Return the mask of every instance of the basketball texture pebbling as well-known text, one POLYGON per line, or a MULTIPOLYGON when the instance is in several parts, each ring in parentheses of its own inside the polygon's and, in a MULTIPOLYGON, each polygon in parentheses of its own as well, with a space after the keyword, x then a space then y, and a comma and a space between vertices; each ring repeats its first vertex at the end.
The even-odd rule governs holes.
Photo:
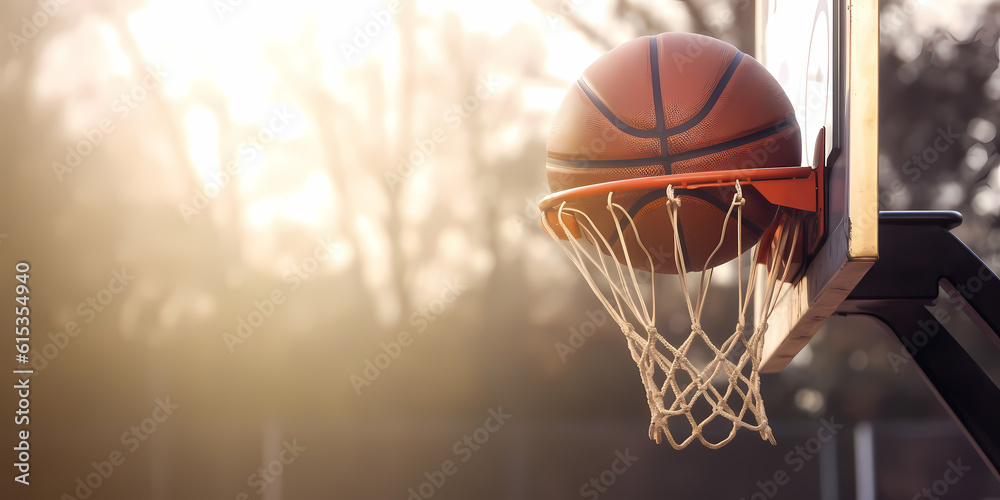
MULTIPOLYGON (((555 192, 581 186, 635 178, 713 171, 800 166, 802 162, 801 136, 792 105, 779 84, 761 64, 728 43, 697 34, 666 33, 628 41, 596 59, 566 94, 555 116, 547 147, 547 176, 550 189, 555 192)), ((735 210, 727 227, 723 245, 709 263, 708 258, 719 242, 734 188, 676 189, 679 201, 678 232, 688 271, 698 271, 725 263, 756 244, 775 217, 777 208, 750 186, 742 188, 744 200, 742 225, 737 223, 735 210), (737 230, 742 232, 742 247, 737 249, 737 230)), ((666 208, 666 190, 659 189, 645 192, 615 192, 615 201, 630 213, 635 227, 623 216, 619 216, 624 242, 619 236, 605 199, 580 200, 576 206, 587 214, 610 243, 617 260, 625 264, 624 251, 628 252, 634 268, 663 273, 678 273, 673 256, 674 230, 666 208), (652 267, 636 241, 635 231, 652 256, 652 267)))

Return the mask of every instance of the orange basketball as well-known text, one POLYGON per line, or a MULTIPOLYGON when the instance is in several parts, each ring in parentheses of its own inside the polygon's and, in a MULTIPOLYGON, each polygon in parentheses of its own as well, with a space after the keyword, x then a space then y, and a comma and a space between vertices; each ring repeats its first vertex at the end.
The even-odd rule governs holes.
MULTIPOLYGON (((633 178, 665 176, 697 172, 799 166, 802 158, 800 134, 792 106, 779 84, 761 64, 726 42, 695 34, 669 33, 627 41, 594 61, 565 96, 555 116, 547 148, 547 176, 550 189, 555 192, 581 186, 633 178)), ((710 262, 706 262, 721 238, 724 219, 735 192, 735 188, 676 189, 680 201, 678 229, 688 270, 698 271, 727 262, 757 243, 774 218, 777 208, 750 186, 742 188, 744 199, 742 227, 737 224, 734 210, 722 247, 710 262), (742 231, 742 248, 737 249, 737 231, 742 231)), ((631 214, 636 227, 628 229, 629 219, 620 217, 625 242, 620 241, 605 197, 579 201, 577 206, 591 217, 600 232, 608 239, 619 262, 624 263, 623 244, 636 268, 663 273, 677 273, 673 257, 674 233, 665 205, 667 199, 664 189, 615 193, 615 201, 631 214), (634 230, 653 257, 653 270, 636 242, 634 230)))

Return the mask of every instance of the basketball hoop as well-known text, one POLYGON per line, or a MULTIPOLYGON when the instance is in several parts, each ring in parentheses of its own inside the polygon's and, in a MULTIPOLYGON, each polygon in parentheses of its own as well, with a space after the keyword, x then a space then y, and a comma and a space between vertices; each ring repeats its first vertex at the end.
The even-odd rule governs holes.
POLYGON ((801 243, 800 210, 781 210, 764 238, 752 248, 754 262, 765 264, 763 298, 766 313, 749 335, 745 332, 747 312, 757 276, 753 269, 745 279, 742 275, 744 241, 742 228, 750 190, 761 196, 752 197, 759 202, 815 212, 818 172, 809 166, 719 171, 627 179, 572 188, 555 193, 540 201, 543 226, 565 252, 623 332, 632 357, 638 367, 651 415, 649 438, 661 443, 664 435, 672 447, 680 450, 695 440, 714 450, 730 442, 740 427, 759 432, 762 439, 775 444, 761 399, 759 371, 767 322, 777 291, 777 282, 790 278, 792 255, 801 243), (718 242, 703 262, 692 262, 678 231, 680 214, 685 210, 679 190, 733 190, 722 222, 718 242), (714 261, 728 238, 735 235, 739 298, 735 330, 717 346, 702 329, 701 320, 714 266, 723 263, 714 261), (673 344, 656 330, 655 287, 650 282, 647 303, 635 269, 664 273, 676 273, 691 321, 689 332, 682 342, 673 344), (635 215, 624 208, 625 202, 645 193, 662 193, 666 214, 661 231, 673 233, 673 263, 668 269, 655 262, 648 247, 643 244, 635 215), (728 434, 715 441, 704 435, 705 427, 718 418, 731 422, 728 434), (699 367, 687 357, 693 344, 702 342, 715 356, 699 367), (703 269, 695 295, 691 296, 687 273, 692 267, 703 269), (693 410, 701 399, 712 409, 705 416, 693 410), (685 423, 684 433, 669 425, 679 420, 685 423), (603 290, 594 276, 602 276, 608 288, 603 290), (691 378, 687 385, 678 381, 678 375, 691 378))
POLYGON ((781 86, 762 64, 725 42, 694 34, 668 33, 628 41, 596 59, 567 92, 557 110, 547 145, 546 172, 553 194, 540 201, 543 226, 564 250, 621 329, 645 389, 651 417, 648 436, 659 444, 665 438, 677 450, 697 440, 713 450, 731 441, 740 427, 756 431, 765 440, 774 443, 760 394, 760 374, 768 317, 774 312, 782 282, 797 276, 824 231, 824 149, 819 142, 813 167, 804 166, 801 133, 793 107, 781 86), (733 329, 713 341, 701 326, 714 267, 735 260, 739 268, 737 314, 733 329), (691 325, 682 339, 657 332, 655 287, 640 284, 636 271, 677 275, 691 325), (752 252, 751 274, 743 276, 744 253, 752 252), (702 272, 696 289, 688 281, 688 272, 702 272), (745 319, 752 306, 756 324, 749 328, 745 319))

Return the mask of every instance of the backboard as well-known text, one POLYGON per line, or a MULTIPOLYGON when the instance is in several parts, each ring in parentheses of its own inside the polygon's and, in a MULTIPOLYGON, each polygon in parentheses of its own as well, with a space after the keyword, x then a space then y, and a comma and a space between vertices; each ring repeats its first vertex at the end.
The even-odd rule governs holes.
MULTIPOLYGON (((825 228, 821 234, 808 235, 803 270, 796 278, 782 285, 779 297, 768 323, 761 372, 774 372, 782 370, 841 304, 878 257, 878 71, 879 33, 877 0, 756 0, 756 57, 779 81, 795 108, 803 139, 803 165, 816 166, 814 144, 825 148, 820 158, 825 158, 825 228)), ((761 318, 761 293, 757 293, 756 316, 761 318)))

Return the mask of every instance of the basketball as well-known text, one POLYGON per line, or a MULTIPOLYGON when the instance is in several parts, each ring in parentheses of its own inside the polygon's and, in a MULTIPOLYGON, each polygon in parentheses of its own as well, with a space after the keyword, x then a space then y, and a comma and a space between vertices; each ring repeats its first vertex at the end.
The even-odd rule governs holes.
MULTIPOLYGON (((801 166, 802 142, 794 110, 780 85, 760 63, 729 44, 707 36, 681 33, 668 33, 634 39, 609 51, 592 63, 566 94, 555 115, 547 146, 547 181, 553 193, 577 187, 645 177, 659 177, 703 172, 801 166)), ((688 271, 699 271, 725 263, 756 244, 775 218, 777 208, 751 186, 742 187, 744 202, 741 224, 733 210, 723 238, 723 224, 735 191, 732 186, 707 189, 675 189, 679 202, 677 231, 688 271), (722 247, 708 260, 722 238, 722 247)), ((626 264, 625 251, 634 268, 661 273, 678 273, 673 256, 674 232, 666 207, 667 199, 665 189, 609 192, 631 217, 619 217, 623 237, 619 237, 615 219, 607 209, 607 196, 577 201, 577 207, 591 218, 597 230, 608 240, 618 261, 626 264), (637 242, 636 232, 652 258, 652 264, 637 242)))

